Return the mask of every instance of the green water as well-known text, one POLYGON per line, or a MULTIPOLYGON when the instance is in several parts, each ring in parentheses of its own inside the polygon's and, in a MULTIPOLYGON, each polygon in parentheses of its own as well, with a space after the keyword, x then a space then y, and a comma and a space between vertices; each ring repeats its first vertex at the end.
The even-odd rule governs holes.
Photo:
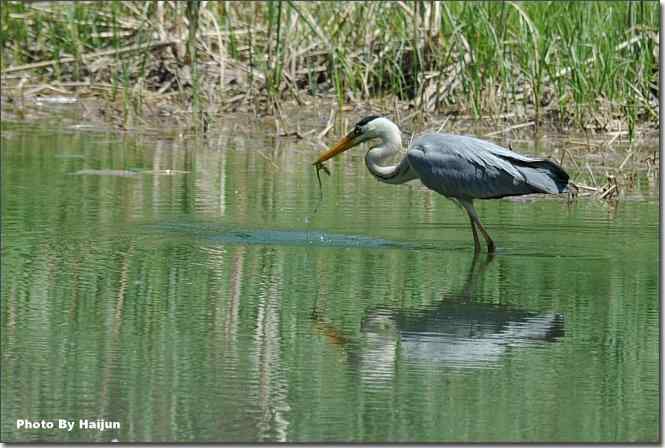
POLYGON ((206 140, 168 140, 50 126, 2 125, 2 441, 307 441, 479 441, 614 442, 658 440, 659 400, 658 197, 647 192, 617 205, 581 198, 569 205, 565 197, 477 202, 477 211, 499 245, 496 257, 473 260, 471 233, 463 210, 421 187, 378 184, 365 169, 360 149, 331 163, 332 177, 323 176, 324 198, 316 214, 319 192, 311 162, 319 149, 302 143, 252 137, 241 125, 206 140), (73 430, 16 428, 19 419, 77 422, 73 430), (120 429, 97 431, 77 428, 79 419, 119 421, 120 429))

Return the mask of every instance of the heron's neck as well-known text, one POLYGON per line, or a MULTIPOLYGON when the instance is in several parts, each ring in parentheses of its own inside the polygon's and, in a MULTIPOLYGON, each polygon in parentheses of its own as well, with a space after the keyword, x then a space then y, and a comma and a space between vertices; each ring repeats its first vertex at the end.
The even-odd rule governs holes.
POLYGON ((400 132, 396 125, 386 130, 380 134, 381 144, 370 149, 367 153, 365 159, 367 167, 371 174, 376 177, 379 181, 386 183, 395 184, 403 183, 414 178, 408 175, 410 171, 410 166, 405 158, 397 165, 381 165, 380 163, 394 155, 399 153, 402 145, 400 132))

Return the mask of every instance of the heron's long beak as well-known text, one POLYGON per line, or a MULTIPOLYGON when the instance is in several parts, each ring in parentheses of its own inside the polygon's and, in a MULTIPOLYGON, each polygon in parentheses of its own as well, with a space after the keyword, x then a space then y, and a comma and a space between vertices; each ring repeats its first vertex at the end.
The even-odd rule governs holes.
POLYGON ((350 134, 345 136, 331 148, 325 152, 321 154, 317 161, 313 163, 315 165, 319 164, 347 150, 354 146, 354 141, 350 134))

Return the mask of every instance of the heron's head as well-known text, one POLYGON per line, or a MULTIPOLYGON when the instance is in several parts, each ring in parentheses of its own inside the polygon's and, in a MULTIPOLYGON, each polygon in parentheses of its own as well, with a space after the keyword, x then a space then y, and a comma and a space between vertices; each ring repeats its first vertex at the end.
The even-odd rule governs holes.
POLYGON ((399 128, 391 121, 384 117, 373 115, 364 118, 357 122, 351 131, 340 140, 336 144, 320 155, 319 159, 313 164, 317 165, 349 149, 358 145, 363 142, 376 138, 380 138, 391 132, 396 132, 399 136, 399 128))

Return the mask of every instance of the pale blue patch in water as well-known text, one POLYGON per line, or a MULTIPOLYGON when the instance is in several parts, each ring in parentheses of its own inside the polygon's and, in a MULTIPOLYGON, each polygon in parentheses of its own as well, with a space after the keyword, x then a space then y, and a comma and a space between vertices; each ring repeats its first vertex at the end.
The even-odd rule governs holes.
POLYGON ((179 223, 163 223, 154 226, 162 230, 173 231, 219 243, 246 245, 275 245, 298 246, 340 247, 359 248, 415 248, 414 243, 402 242, 359 235, 350 235, 331 233, 319 231, 268 229, 226 229, 213 226, 179 223))

